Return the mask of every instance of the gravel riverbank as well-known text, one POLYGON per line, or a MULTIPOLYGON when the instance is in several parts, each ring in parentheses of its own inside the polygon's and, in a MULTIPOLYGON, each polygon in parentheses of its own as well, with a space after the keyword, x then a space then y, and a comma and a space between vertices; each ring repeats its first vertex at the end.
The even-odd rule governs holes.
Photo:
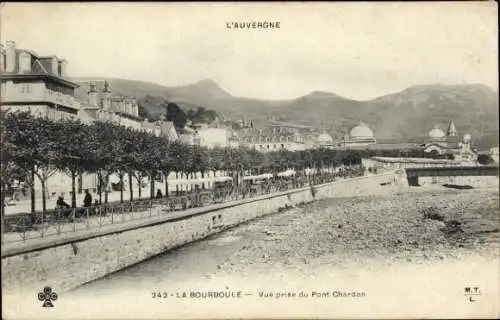
POLYGON ((471 315, 481 318, 497 318, 500 311, 498 307, 499 223, 498 188, 463 190, 448 189, 434 185, 420 188, 388 188, 371 195, 346 198, 332 198, 297 207, 261 218, 138 264, 64 294, 65 302, 57 300, 61 318, 66 318, 79 306, 97 302, 100 308, 86 312, 86 316, 122 318, 206 318, 242 317, 261 318, 292 316, 310 318, 349 318, 355 315, 362 318, 414 317, 423 318, 466 318, 471 315), (221 292, 241 292, 243 299, 191 299, 182 297, 185 292, 221 292), (363 298, 313 298, 313 292, 336 292, 361 294, 363 298), (473 304, 464 294, 465 287, 478 287, 484 293, 473 304), (310 298, 278 298, 306 292, 310 298), (159 292, 168 298, 152 299, 152 292, 159 292))
POLYGON ((115 287, 128 287, 132 281, 135 286, 165 283, 179 283, 203 281, 225 277, 243 279, 289 274, 301 277, 314 277, 328 270, 365 270, 378 269, 384 271, 388 266, 441 264, 482 258, 492 262, 499 259, 499 222, 498 189, 453 190, 435 187, 429 188, 387 190, 387 194, 328 199, 297 207, 256 220, 141 263, 84 286, 76 291, 101 287, 111 289, 115 287), (443 221, 432 219, 424 219, 424 213, 430 208, 438 213, 443 221))

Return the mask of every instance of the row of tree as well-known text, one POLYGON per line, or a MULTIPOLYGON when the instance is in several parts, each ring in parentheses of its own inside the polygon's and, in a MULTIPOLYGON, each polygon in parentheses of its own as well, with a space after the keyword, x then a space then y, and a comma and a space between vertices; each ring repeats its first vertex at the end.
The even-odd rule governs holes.
MULTIPOLYGON (((280 151, 265 153, 243 147, 235 148, 216 148, 210 149, 200 146, 192 146, 177 142, 169 142, 163 137, 156 137, 146 132, 139 131, 110 123, 96 122, 90 125, 83 124, 77 120, 62 120, 54 121, 44 118, 34 118, 28 113, 1 113, 1 175, 2 203, 5 197, 5 189, 14 180, 25 181, 31 189, 32 211, 35 211, 35 179, 40 180, 42 199, 42 210, 46 210, 46 187, 48 179, 56 172, 65 172, 71 179, 72 206, 76 207, 76 179, 86 173, 94 173, 98 178, 98 187, 99 201, 107 201, 107 191, 110 175, 117 174, 123 186, 124 176, 128 176, 130 199, 133 200, 132 184, 135 179, 138 183, 140 197, 143 178, 148 176, 151 184, 151 199, 155 190, 155 177, 161 176, 165 177, 165 196, 169 194, 167 178, 173 171, 180 177, 192 177, 199 171, 203 177, 209 172, 224 171, 234 177, 248 170, 255 174, 268 172, 275 173, 291 167, 300 173, 306 168, 314 168, 335 167, 341 165, 360 165, 362 157, 379 156, 404 157, 423 157, 423 150, 400 151, 396 150, 361 150, 357 151, 320 149, 301 151, 280 151)), ((123 190, 120 196, 123 202, 123 190)))

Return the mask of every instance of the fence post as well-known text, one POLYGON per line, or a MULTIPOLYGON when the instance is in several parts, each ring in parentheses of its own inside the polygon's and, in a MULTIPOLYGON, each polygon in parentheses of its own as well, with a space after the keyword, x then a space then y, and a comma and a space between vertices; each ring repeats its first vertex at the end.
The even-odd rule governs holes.
POLYGON ((4 228, 5 218, 4 220, 5 206, 4 208, 5 204, 3 203, 2 203, 1 221, 1 242, 3 245, 4 241, 4 228))
POLYGON ((42 211, 41 226, 41 238, 45 237, 44 236, 44 217, 45 213, 43 212, 42 211))
POLYGON ((23 230, 22 237, 24 243, 26 240, 26 231, 27 225, 26 227, 27 222, 27 219, 24 219, 22 220, 23 222, 22 226, 23 230))
POLYGON ((88 207, 84 210, 86 210, 86 226, 88 230, 90 226, 89 215, 90 207, 88 207))

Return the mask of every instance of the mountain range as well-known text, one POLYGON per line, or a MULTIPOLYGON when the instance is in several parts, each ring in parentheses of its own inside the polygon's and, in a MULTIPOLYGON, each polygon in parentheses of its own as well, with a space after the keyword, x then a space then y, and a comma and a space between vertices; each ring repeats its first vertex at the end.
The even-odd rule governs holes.
MULTIPOLYGON (((268 122, 270 117, 286 122, 325 129, 336 139, 348 133, 351 128, 361 121, 365 122, 374 132, 377 138, 392 139, 405 139, 425 136, 436 124, 445 130, 449 120, 453 120, 459 135, 470 133, 479 147, 485 148, 498 144, 498 92, 483 84, 445 85, 423 85, 410 87, 400 92, 389 94, 367 101, 361 101, 345 98, 330 92, 316 91, 295 99, 285 100, 266 100, 233 96, 212 80, 203 80, 193 84, 183 86, 167 87, 149 82, 120 79, 107 78, 114 95, 134 96, 153 116, 165 112, 160 106, 165 101, 174 102, 185 109, 204 107, 232 119, 247 118, 257 122, 268 122)), ((74 80, 82 85, 77 90, 77 97, 85 99, 88 89, 88 80, 104 80, 104 78, 78 78, 74 80)))

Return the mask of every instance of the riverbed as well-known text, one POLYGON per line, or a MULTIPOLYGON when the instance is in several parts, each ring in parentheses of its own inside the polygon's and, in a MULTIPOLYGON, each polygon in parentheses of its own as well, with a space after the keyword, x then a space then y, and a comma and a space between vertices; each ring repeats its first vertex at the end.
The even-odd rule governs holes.
POLYGON ((115 291, 132 285, 136 288, 162 287, 163 282, 167 287, 177 283, 202 281, 225 277, 244 279, 258 279, 264 276, 294 274, 303 278, 314 277, 328 270, 376 269, 381 270, 390 266, 409 265, 415 266, 453 262, 482 258, 492 261, 499 258, 499 202, 498 189, 480 190, 451 190, 435 188, 416 192, 401 192, 393 194, 328 199, 294 208, 253 221, 204 240, 161 255, 81 287, 74 292, 115 291), (424 219, 424 210, 432 208, 441 215, 442 220, 424 219), (450 230, 448 221, 458 221, 458 227, 450 230))
POLYGON ((25 319, 40 316, 41 310, 51 319, 88 318, 140 319, 165 318, 350 318, 354 317, 369 318, 498 318, 500 297, 499 258, 499 206, 498 183, 485 188, 458 190, 435 185, 420 187, 382 186, 366 195, 340 196, 294 207, 254 220, 205 239, 165 253, 82 286, 70 292, 61 292, 50 311, 42 309, 35 295, 10 298, 10 306, 19 306, 19 310, 10 310, 25 319), (477 290, 478 294, 468 296, 466 290, 477 290))

